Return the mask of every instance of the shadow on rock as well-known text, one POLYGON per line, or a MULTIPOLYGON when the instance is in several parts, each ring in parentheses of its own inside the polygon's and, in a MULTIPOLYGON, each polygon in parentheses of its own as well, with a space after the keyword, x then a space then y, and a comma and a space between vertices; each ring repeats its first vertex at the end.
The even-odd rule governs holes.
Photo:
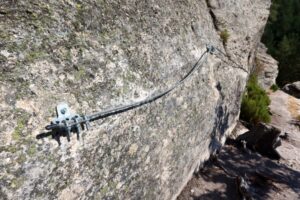
POLYGON ((287 199, 300 199, 300 172, 292 169, 286 166, 254 152, 250 153, 246 153, 232 145, 226 144, 218 155, 212 158, 208 161, 204 165, 188 184, 182 193, 178 198, 178 200, 192 199, 196 200, 205 199, 230 199, 234 200, 243 198, 247 199, 281 199, 285 197, 287 192, 287 199), (244 183, 245 189, 241 191, 241 179, 244 183), (279 194, 278 198, 273 197, 279 194), (291 192, 293 195, 289 196, 291 192))
POLYGON ((282 131, 277 128, 263 123, 259 123, 259 124, 255 126, 249 131, 237 137, 236 141, 242 145, 246 145, 246 147, 254 151, 256 151, 263 155, 276 160, 280 159, 280 155, 279 154, 276 150, 277 147, 281 145, 281 141, 280 136, 281 132, 282 131))

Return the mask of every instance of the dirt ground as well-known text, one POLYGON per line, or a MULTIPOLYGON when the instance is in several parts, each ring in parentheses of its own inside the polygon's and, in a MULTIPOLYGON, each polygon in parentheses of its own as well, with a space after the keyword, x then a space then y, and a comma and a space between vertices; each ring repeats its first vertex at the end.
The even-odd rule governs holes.
POLYGON ((263 157, 256 153, 246 153, 231 145, 226 145, 219 154, 217 163, 213 162, 209 164, 198 174, 198 178, 196 175, 190 181, 177 199, 180 200, 231 199, 240 199, 236 181, 236 176, 240 176, 245 177, 250 187, 250 193, 254 199, 289 199, 287 200, 296 199, 300 199, 300 171, 287 166, 283 161, 274 161, 267 158, 263 157), (226 169, 227 173, 222 169, 222 168, 226 169))
MULTIPOLYGON (((299 107, 291 109, 291 96, 279 91, 270 95, 271 103, 272 120, 271 124, 281 129, 283 136, 286 132, 288 137, 282 140, 282 145, 277 149, 282 158, 279 160, 272 160, 257 153, 236 147, 235 143, 231 140, 230 144, 226 144, 216 158, 206 164, 204 168, 196 175, 191 179, 177 199, 178 200, 192 200, 227 199, 231 200, 242 199, 238 188, 237 177, 243 177, 248 185, 248 192, 253 199, 272 200, 300 200, 300 127, 293 126, 290 122, 294 119, 295 113, 300 113, 299 107)), ((293 98, 293 105, 299 105, 300 100, 293 98)))

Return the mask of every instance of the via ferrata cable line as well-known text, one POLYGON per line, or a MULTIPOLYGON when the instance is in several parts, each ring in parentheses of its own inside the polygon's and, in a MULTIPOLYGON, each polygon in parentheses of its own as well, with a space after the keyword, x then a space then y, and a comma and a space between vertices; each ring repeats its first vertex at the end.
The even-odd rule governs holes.
POLYGON ((50 124, 45 127, 45 129, 50 132, 42 133, 37 136, 38 139, 45 137, 50 136, 50 135, 60 143, 60 136, 66 136, 68 141, 70 140, 71 133, 76 133, 79 140, 80 132, 86 128, 88 131, 90 122, 101 119, 131 110, 153 102, 162 97, 165 96, 185 82, 196 70, 198 68, 204 63, 204 59, 207 58, 207 53, 215 55, 216 51, 223 52, 211 45, 206 45, 206 51, 202 53, 197 61, 183 78, 182 78, 174 84, 163 91, 155 95, 148 97, 143 100, 126 105, 119 106, 96 113, 89 115, 71 114, 69 107, 66 103, 61 103, 56 107, 56 111, 57 117, 52 120, 50 124))
MULTIPOLYGON (((244 68, 232 59, 231 60, 230 56, 225 53, 221 50, 219 48, 215 47, 215 50, 218 52, 225 57, 231 62, 235 65, 236 65, 236 67, 232 66, 233 68, 237 68, 242 70, 248 74, 249 74, 249 71, 244 68)), ((217 56, 218 57, 225 62, 220 56, 217 56)), ((214 54, 216 55, 216 53, 214 54)))
POLYGON ((210 53, 210 47, 207 47, 207 49, 200 57, 188 73, 181 79, 172 86, 162 92, 159 93, 155 95, 149 97, 145 99, 128 105, 122 106, 117 107, 112 109, 108 109, 108 110, 93 114, 88 117, 89 121, 93 121, 107 117, 113 115, 117 114, 136 108, 152 102, 166 95, 172 91, 180 85, 195 72, 198 66, 201 66, 200 63, 204 57, 209 51, 210 53))

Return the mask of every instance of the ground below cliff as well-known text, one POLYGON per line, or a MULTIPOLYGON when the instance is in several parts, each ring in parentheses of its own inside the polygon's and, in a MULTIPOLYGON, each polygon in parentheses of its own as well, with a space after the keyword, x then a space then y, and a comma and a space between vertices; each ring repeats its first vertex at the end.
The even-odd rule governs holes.
POLYGON ((270 94, 271 103, 270 107, 272 115, 271 125, 275 126, 281 130, 283 135, 282 145, 277 149, 282 158, 278 161, 272 160, 257 153, 237 148, 234 143, 226 144, 217 157, 211 162, 204 166, 198 175, 193 177, 182 192, 178 200, 196 199, 194 200, 207 199, 240 199, 238 188, 237 176, 246 177, 251 195, 255 199, 273 199, 277 200, 286 199, 300 199, 300 159, 298 153, 300 150, 300 128, 295 119, 300 113, 300 100, 293 97, 281 91, 278 91, 270 94))
MULTIPOLYGON (((219 154, 218 159, 218 163, 212 163, 206 168, 200 172, 198 177, 194 176, 187 185, 181 194, 177 199, 179 200, 222 199, 236 200, 240 198, 237 185, 237 176, 247 176, 252 196, 255 199, 274 199, 278 200, 285 199, 299 199, 300 188, 299 184, 300 180, 300 175, 299 162, 295 165, 289 166, 288 159, 282 159, 279 163, 255 153, 250 154, 242 151, 232 145, 226 145, 219 154), (221 165, 221 166, 228 171, 224 171, 220 166, 221 165), (229 174, 225 172, 232 172, 229 174)), ((283 147, 284 146, 292 145, 289 141, 284 141, 283 147)))

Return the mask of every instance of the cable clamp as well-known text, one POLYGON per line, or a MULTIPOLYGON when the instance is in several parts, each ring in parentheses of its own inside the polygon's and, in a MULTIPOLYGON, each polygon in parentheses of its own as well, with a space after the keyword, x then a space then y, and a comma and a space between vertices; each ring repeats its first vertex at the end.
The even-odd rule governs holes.
POLYGON ((215 54, 213 53, 217 50, 216 49, 213 45, 209 44, 207 44, 206 47, 207 52, 211 54, 215 54))

